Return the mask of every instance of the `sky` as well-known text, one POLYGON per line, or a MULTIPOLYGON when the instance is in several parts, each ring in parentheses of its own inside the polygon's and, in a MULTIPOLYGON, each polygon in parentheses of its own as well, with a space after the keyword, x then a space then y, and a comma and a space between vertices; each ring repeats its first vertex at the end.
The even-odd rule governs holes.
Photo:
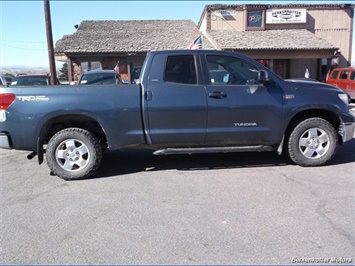
MULTIPOLYGON (((345 3, 355 3, 355 0, 344 0, 303 1, 299 0, 281 1, 277 0, 271 1, 256 1, 252 0, 236 1, 68 1, 50 0, 50 6, 53 42, 54 47, 57 40, 61 39, 65 35, 72 34, 76 31, 74 26, 84 20, 143 20, 148 19, 152 20, 165 19, 191 19, 196 25, 199 21, 205 5, 216 4, 250 4, 254 3, 271 4, 291 4, 295 3, 300 4, 304 3, 311 4, 334 3, 338 4, 345 3)), ((19 65, 31 67, 49 67, 49 62, 45 22, 44 5, 44 1, 40 0, 34 1, 0 1, 1 28, 0 31, 0 67, 12 66, 19 65)), ((352 57, 352 65, 355 65, 355 41, 353 37, 352 45, 353 54, 352 57)), ((57 67, 63 64, 59 62, 56 62, 57 67)))

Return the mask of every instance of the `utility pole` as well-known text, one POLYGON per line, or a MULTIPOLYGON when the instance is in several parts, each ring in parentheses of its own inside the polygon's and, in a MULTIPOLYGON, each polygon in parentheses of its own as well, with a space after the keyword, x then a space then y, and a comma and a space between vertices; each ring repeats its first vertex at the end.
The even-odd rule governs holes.
POLYGON ((45 15, 46 29, 47 41, 49 60, 51 85, 57 85, 56 78, 56 70, 54 52, 53 42, 52 31, 50 8, 49 0, 44 0, 44 9, 45 15))

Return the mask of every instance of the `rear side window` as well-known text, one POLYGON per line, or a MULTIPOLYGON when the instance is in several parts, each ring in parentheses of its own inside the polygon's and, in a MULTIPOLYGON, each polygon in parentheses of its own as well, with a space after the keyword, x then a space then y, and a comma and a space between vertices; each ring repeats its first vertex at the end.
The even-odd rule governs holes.
POLYGON ((351 73, 350 80, 355 80, 355 71, 352 71, 351 73))
POLYGON ((339 79, 347 79, 348 77, 349 71, 345 70, 343 71, 342 71, 339 77, 339 79))
POLYGON ((196 84, 197 82, 196 71, 196 67, 194 57, 193 55, 178 55, 176 56, 168 56, 166 65, 165 70, 165 81, 168 82, 186 84, 196 84))
POLYGON ((338 75, 339 71, 333 71, 332 76, 331 74, 331 79, 336 79, 338 75))

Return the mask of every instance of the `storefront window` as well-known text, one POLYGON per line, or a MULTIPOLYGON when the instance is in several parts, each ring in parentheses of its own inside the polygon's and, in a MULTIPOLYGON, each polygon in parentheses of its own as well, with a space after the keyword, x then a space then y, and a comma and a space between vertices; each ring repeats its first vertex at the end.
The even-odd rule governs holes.
POLYGON ((81 63, 82 73, 83 73, 88 71, 101 69, 101 63, 98 61, 85 61, 87 62, 83 62, 81 63))

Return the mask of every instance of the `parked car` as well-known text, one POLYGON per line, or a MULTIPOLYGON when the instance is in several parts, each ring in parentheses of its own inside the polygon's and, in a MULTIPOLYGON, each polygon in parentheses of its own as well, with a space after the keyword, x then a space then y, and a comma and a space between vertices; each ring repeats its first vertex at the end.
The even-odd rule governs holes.
MULTIPOLYGON (((50 76, 46 75, 19 75, 21 76, 14 77, 11 82, 11 87, 20 86, 47 86, 51 85, 50 76)), ((60 83, 56 78, 56 84, 60 84, 60 83)))
POLYGON ((1 74, 0 79, 0 87, 6 87, 10 86, 12 78, 13 77, 6 76, 2 76, 1 74))
POLYGON ((116 71, 112 70, 92 70, 94 71, 89 71, 84 73, 81 77, 78 83, 78 85, 103 85, 118 84, 122 84, 122 82, 120 76, 116 71))
POLYGON ((355 100, 355 68, 349 67, 347 68, 336 68, 332 70, 328 77, 326 82, 337 87, 342 89, 347 92, 350 96, 352 100, 355 100))

